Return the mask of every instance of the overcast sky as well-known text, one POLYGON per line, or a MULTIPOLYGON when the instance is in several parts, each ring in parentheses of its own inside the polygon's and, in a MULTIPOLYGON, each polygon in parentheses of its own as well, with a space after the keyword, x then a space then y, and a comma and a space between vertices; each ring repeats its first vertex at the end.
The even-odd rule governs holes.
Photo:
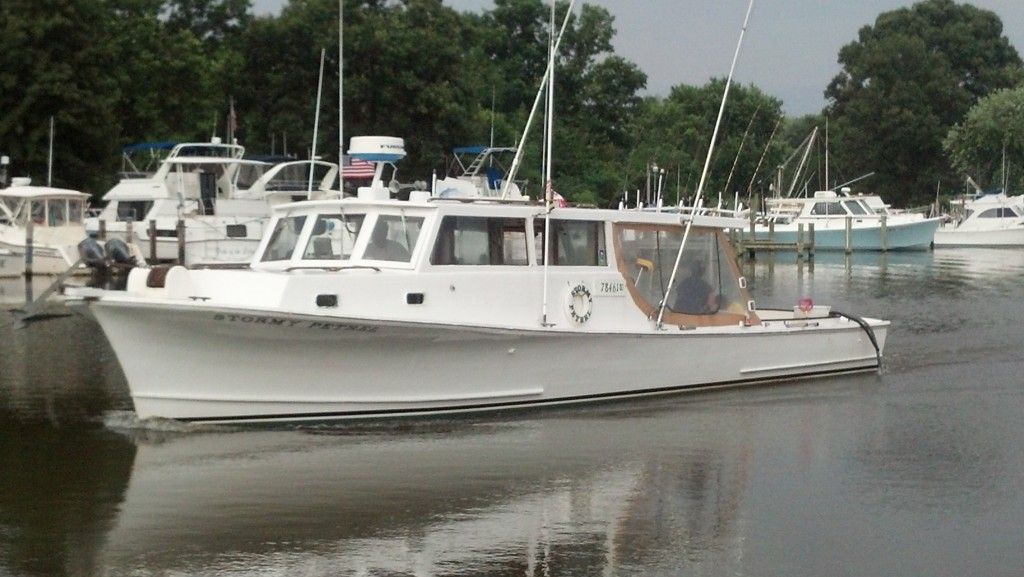
MULTIPOLYGON (((753 83, 769 94, 781 99, 788 114, 799 115, 818 111, 825 105, 823 90, 838 71, 837 56, 842 46, 856 39, 859 28, 873 23, 879 13, 914 4, 912 0, 756 0, 736 72, 736 79, 743 83, 753 83)), ((648 92, 664 96, 672 86, 682 83, 701 85, 714 76, 723 77, 727 75, 749 0, 576 0, 605 7, 614 16, 617 33, 614 41, 616 53, 638 64, 648 77, 648 92)), ((1020 53, 1024 51, 1024 0, 972 0, 972 4, 995 12, 1002 20, 1005 34, 1020 53)), ((492 0, 444 0, 456 9, 478 11, 493 6, 492 0)), ((253 0, 256 13, 276 13, 288 0, 253 0)))

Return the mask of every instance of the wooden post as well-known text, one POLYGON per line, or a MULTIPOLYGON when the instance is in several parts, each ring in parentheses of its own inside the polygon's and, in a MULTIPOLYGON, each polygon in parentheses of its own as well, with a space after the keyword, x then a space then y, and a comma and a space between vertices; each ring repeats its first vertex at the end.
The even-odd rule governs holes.
POLYGON ((887 232, 887 215, 883 214, 880 217, 880 233, 881 251, 888 251, 887 232))
POLYGON ((749 241, 747 245, 748 254, 749 258, 753 260, 755 257, 755 251, 752 247, 756 246, 756 217, 758 208, 760 204, 758 197, 754 195, 751 200, 751 205, 749 208, 749 241))
POLYGON ((24 264, 24 275, 28 283, 30 283, 33 275, 34 241, 34 222, 31 217, 27 219, 24 264))
POLYGON ((106 240, 106 221, 101 219, 99 222, 98 240, 102 241, 106 240))
POLYGON ((156 263, 157 259, 157 226, 155 220, 151 219, 149 222, 148 232, 149 250, 149 259, 151 263, 156 263))
POLYGON ((804 250, 804 223, 798 223, 796 248, 797 256, 798 260, 802 259, 804 250))
POLYGON ((773 220, 769 220, 768 225, 768 242, 770 246, 774 241, 774 228, 775 223, 773 220))
POLYGON ((125 242, 130 245, 133 241, 133 221, 129 219, 126 222, 125 242))
POLYGON ((852 217, 848 216, 845 219, 845 252, 848 254, 852 252, 852 217))
POLYGON ((176 227, 176 232, 178 248, 178 263, 183 266, 185 265, 185 224, 183 219, 178 219, 176 227))
POLYGON ((809 258, 813 258, 815 245, 815 226, 813 222, 808 223, 808 230, 809 241, 808 254, 809 258))

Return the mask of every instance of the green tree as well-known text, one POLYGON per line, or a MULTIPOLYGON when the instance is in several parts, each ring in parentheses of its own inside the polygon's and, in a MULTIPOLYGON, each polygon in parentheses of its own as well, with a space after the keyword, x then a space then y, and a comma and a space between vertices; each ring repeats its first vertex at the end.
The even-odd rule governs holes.
POLYGON ((877 174, 871 183, 893 203, 906 204, 930 200, 937 179, 952 177, 942 155, 942 142, 947 132, 979 98, 998 88, 1011 86, 1023 76, 1020 57, 1004 35, 1001 20, 992 12, 949 0, 926 0, 910 7, 880 14, 874 25, 861 28, 857 40, 843 47, 838 56, 843 69, 830 83, 825 93, 830 102, 828 113, 832 119, 833 181, 848 180, 872 171, 877 174))
POLYGON ((951 129, 944 143, 945 148, 955 169, 962 175, 971 176, 981 187, 1001 186, 1005 178, 1009 190, 1019 194, 1024 188, 1024 84, 1016 88, 997 91, 977 103, 969 112, 964 120, 951 129))
POLYGON ((118 124, 115 112, 120 88, 110 72, 116 65, 114 48, 106 41, 112 21, 105 4, 89 0, 5 0, 0 7, 0 150, 12 157, 15 173, 33 176, 36 183, 45 181, 48 147, 49 117, 55 120, 54 184, 95 191, 103 187, 115 159, 118 124))
MULTIPOLYGON (((701 87, 682 85, 673 87, 665 99, 648 99, 635 125, 637 143, 629 157, 630 174, 627 188, 632 191, 646 188, 646 167, 653 163, 667 170, 666 201, 674 203, 678 194, 680 200, 692 199, 701 177, 725 86, 725 79, 714 79, 701 87)), ((782 118, 782 102, 751 85, 743 86, 734 84, 731 90, 704 192, 705 204, 716 204, 719 198, 730 205, 737 194, 745 200, 750 193, 767 194, 774 175, 774 169, 781 161, 786 146, 780 140, 771 138, 776 126, 782 118)))

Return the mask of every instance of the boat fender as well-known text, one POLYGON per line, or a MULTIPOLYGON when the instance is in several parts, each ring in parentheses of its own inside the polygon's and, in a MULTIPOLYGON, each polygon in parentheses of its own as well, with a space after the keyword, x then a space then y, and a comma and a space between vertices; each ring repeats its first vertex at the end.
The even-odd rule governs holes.
POLYGON ((155 266, 150 269, 146 280, 146 286, 149 288, 164 288, 165 286, 168 272, 172 267, 172 265, 158 265, 160 266, 155 266))
POLYGON ((575 285, 571 285, 567 293, 566 306, 566 310, 570 318, 577 324, 582 324, 588 321, 591 316, 593 307, 593 300, 592 295, 588 287, 582 283, 576 283, 575 285))

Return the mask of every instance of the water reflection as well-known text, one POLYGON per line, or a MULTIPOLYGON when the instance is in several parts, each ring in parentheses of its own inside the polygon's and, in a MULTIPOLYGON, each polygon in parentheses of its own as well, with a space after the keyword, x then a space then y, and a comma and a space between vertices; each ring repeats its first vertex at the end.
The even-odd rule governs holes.
POLYGON ((0 572, 17 576, 81 575, 757 575, 858 575, 1016 575, 1023 564, 1024 474, 1024 388, 1021 384, 1024 258, 1012 251, 973 251, 852 255, 818 253, 814 264, 763 258, 746 271, 759 305, 791 306, 800 294, 845 311, 893 319, 883 373, 579 408, 373 426, 338 425, 296 430, 234 430, 135 422, 120 369, 94 324, 76 316, 13 329, 0 312, 0 572))
POLYGON ((315 567, 318 574, 410 574, 425 575, 618 574, 631 567, 639 571, 718 561, 715 551, 728 551, 737 538, 736 520, 753 454, 748 447, 752 428, 741 424, 754 416, 750 407, 722 407, 717 416, 733 415, 740 428, 720 428, 709 415, 682 404, 671 409, 643 403, 631 409, 591 409, 564 416, 507 421, 425 424, 412 431, 337 435, 296 432, 245 432, 193 435, 139 446, 117 527, 111 532, 101 562, 113 574, 129 574, 144 567, 161 567, 189 574, 230 574, 234 568, 308 570, 315 567), (731 456, 746 453, 739 462, 731 456))

